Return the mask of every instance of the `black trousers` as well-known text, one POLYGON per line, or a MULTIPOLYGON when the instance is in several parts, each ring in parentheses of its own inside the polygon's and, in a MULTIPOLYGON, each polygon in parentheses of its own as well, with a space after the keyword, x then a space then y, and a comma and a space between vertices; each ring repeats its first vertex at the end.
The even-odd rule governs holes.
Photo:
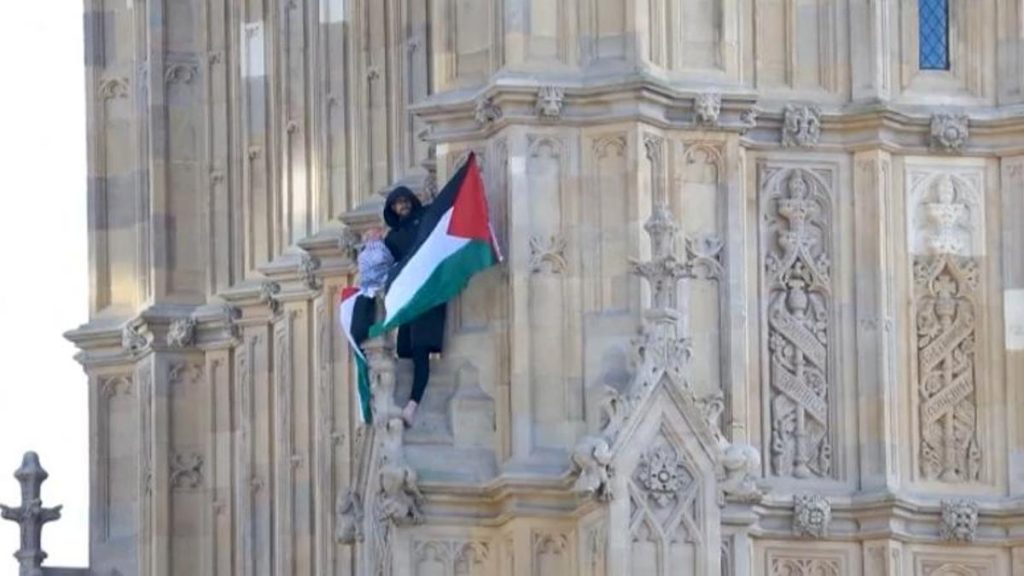
POLYGON ((412 355, 413 365, 413 383, 410 396, 410 400, 420 403, 424 394, 429 378, 430 367, 429 364, 429 350, 425 348, 415 348, 412 355))
MULTIPOLYGON (((413 346, 409 344, 409 332, 407 328, 399 332, 399 348, 411 349, 409 355, 413 361, 413 384, 410 396, 411 400, 420 403, 424 394, 429 378, 430 369, 429 362, 430 348, 426 347, 413 346)), ((359 346, 367 338, 369 329, 375 319, 375 299, 363 296, 358 296, 353 309, 352 331, 354 339, 359 346)))

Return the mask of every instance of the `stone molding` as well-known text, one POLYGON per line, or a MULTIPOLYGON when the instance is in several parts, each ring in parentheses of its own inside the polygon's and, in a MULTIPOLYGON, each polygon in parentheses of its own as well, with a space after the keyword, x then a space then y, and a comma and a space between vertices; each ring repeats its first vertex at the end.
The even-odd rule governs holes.
MULTIPOLYGON (((928 154, 937 144, 944 150, 966 155, 1010 154, 1020 151, 1024 133, 1024 119, 1014 108, 982 105, 960 108, 957 114, 935 114, 916 106, 891 103, 858 103, 836 104, 758 100, 751 92, 714 92, 719 102, 718 120, 712 123, 708 105, 710 93, 678 87, 653 78, 626 76, 611 84, 565 83, 560 85, 566 105, 560 112, 559 123, 564 126, 582 126, 602 123, 636 121, 668 130, 712 129, 744 135, 743 144, 751 148, 776 148, 780 146, 780 133, 785 132, 787 108, 792 115, 806 109, 805 119, 813 118, 815 129, 802 136, 800 146, 814 145, 817 150, 839 151, 868 146, 883 147, 896 154, 928 154)), ((431 128, 422 134, 428 142, 441 143, 464 140, 480 140, 509 125, 544 125, 550 122, 537 113, 538 86, 527 78, 511 74, 500 83, 480 89, 478 98, 468 99, 448 94, 423 100, 410 108, 431 128), (486 122, 478 122, 475 116, 480 102, 486 103, 484 110, 498 109, 500 113, 486 113, 486 122)))

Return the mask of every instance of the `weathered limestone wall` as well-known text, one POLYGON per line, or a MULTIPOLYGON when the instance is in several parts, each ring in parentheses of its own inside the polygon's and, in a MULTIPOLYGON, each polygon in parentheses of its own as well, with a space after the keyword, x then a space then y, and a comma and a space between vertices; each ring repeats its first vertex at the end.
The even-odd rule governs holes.
MULTIPOLYGON (((929 576, 1024 574, 1024 426, 1024 177, 1024 0, 950 1, 950 71, 918 69, 918 2, 890 0, 128 0, 86 0, 91 317, 69 335, 89 376, 91 427, 91 563, 96 574, 370 575, 385 554, 393 574, 669 574, 929 576), (379 214, 382 193, 401 180, 429 198, 472 149, 482 167, 504 264, 482 274, 449 308, 447 352, 432 366, 432 380, 417 425, 396 440, 423 493, 423 525, 393 525, 384 548, 372 533, 352 545, 345 526, 387 527, 370 516, 390 432, 359 425, 347 343, 336 327, 335 293, 353 281, 357 233, 379 214), (644 226, 661 205, 680 228, 671 245, 683 271, 670 303, 634 273, 632 261, 661 262, 644 226), (651 361, 633 345, 640 329, 685 341, 691 352, 651 361), (599 475, 612 462, 608 499, 581 496, 572 490, 580 467, 599 475), (752 470, 764 495, 742 497, 733 482, 752 470), (354 493, 368 504, 359 523, 345 497, 354 493), (608 445, 608 463, 581 448, 608 445), (673 371, 681 373, 663 381, 642 370, 673 371), (626 396, 637 400, 625 414, 614 410, 626 396), (651 480, 659 469, 673 471, 672 482, 651 480)), ((409 368, 398 364, 396 397, 409 391, 409 368)))

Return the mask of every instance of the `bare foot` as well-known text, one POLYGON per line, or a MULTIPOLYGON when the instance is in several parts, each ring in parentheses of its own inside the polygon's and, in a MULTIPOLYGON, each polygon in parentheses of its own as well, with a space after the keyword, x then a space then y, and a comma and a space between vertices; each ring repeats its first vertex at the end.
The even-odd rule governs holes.
POLYGON ((402 419, 404 423, 406 428, 410 428, 413 426, 413 422, 415 413, 418 406, 417 402, 413 400, 409 400, 402 412, 402 419))

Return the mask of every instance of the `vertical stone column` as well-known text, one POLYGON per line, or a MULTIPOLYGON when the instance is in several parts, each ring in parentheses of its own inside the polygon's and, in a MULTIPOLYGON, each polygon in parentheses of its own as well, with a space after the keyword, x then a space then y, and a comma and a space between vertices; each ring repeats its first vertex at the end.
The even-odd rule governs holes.
MULTIPOLYGON (((1007 386, 1008 458, 1010 493, 1015 496, 1024 495, 1024 426, 1020 423, 1024 415, 1024 393, 1017 384, 1024 379, 1024 263, 1021 258, 1021 248, 1024 244, 1024 196, 1024 156, 1001 158, 1001 224, 1003 279, 1003 298, 1006 358, 1005 379, 1007 386)), ((1024 567, 1014 569, 1024 571, 1024 567)))
POLYGON ((857 412, 860 417, 859 430, 861 487, 868 491, 886 487, 893 488, 898 481, 897 439, 900 433, 897 423, 900 415, 896 377, 893 356, 895 352, 895 321, 893 275, 896 264, 893 259, 895 223, 893 212, 892 165, 888 152, 867 150, 854 155, 853 186, 855 245, 854 263, 856 271, 854 290, 856 317, 857 412))
POLYGON ((865 575, 878 576, 900 576, 904 574, 903 565, 903 543, 893 540, 874 540, 863 542, 863 569, 865 575))
POLYGON ((892 59, 892 40, 896 36, 892 26, 892 0, 851 0, 849 10, 851 31, 850 35, 856 44, 850 51, 853 100, 864 101, 883 100, 891 97, 890 81, 890 63, 892 59))

